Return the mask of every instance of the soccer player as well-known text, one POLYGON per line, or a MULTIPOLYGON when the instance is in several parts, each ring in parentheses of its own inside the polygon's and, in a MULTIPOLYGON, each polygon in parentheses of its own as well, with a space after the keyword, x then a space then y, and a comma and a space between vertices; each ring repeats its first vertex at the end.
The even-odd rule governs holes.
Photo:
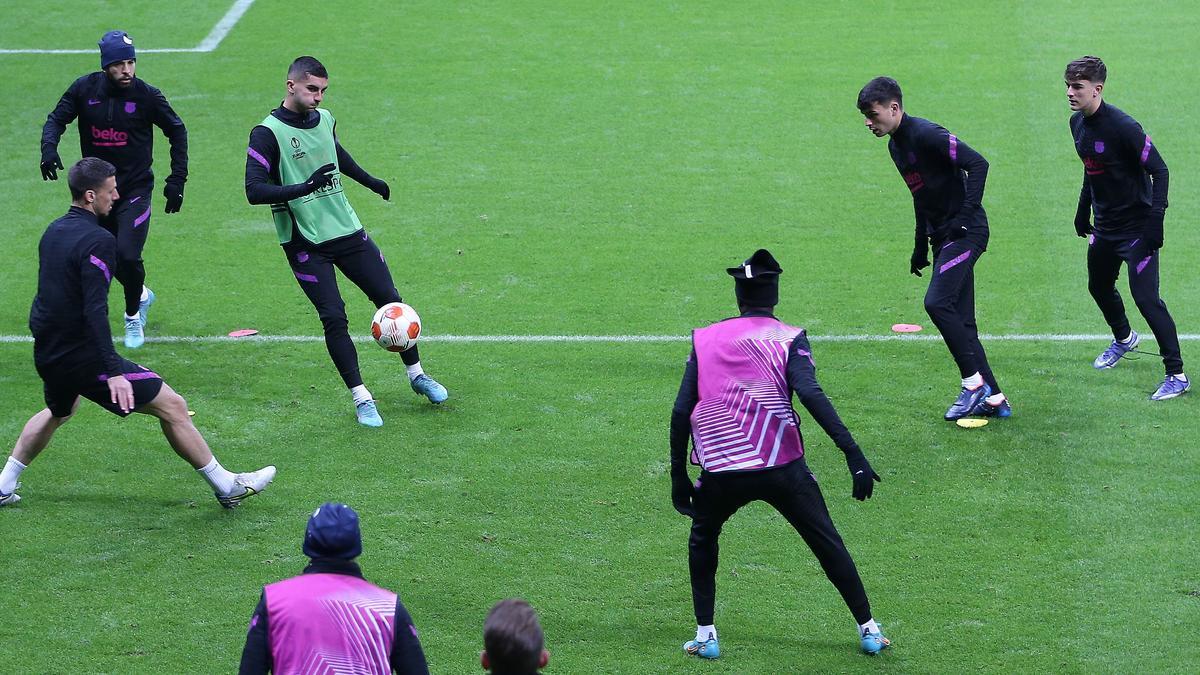
POLYGON ((231 508, 263 490, 272 481, 277 469, 272 465, 251 473, 234 474, 222 467, 190 419, 185 400, 152 371, 120 357, 114 349, 108 322, 108 290, 117 250, 114 237, 99 224, 119 200, 114 167, 102 159, 84 157, 69 170, 67 180, 73 201, 68 213, 50 224, 39 243, 38 289, 30 313, 30 326, 34 339, 34 363, 43 382, 46 408, 32 417, 24 427, 0 475, 0 507, 19 502, 17 478, 49 443, 55 431, 69 420, 79 406, 80 395, 123 417, 136 412, 158 417, 165 437, 177 454, 199 471, 223 507, 231 508))
POLYGON ((171 172, 164 185, 165 212, 169 214, 180 211, 188 169, 187 133, 184 124, 158 89, 135 77, 136 55, 132 39, 124 31, 110 31, 99 40, 101 71, 79 77, 65 92, 43 127, 41 143, 41 172, 44 180, 57 180, 57 171, 64 168, 56 148, 67 125, 77 118, 82 157, 97 157, 115 166, 121 198, 100 222, 116 237, 115 276, 124 289, 125 346, 133 350, 143 344, 148 311, 156 295, 144 285, 146 274, 141 255, 148 235, 154 181, 152 172, 153 126, 158 126, 170 142, 171 172))
POLYGON ((1165 380, 1149 398, 1156 401, 1174 398, 1190 390, 1190 382, 1184 373, 1176 325, 1159 294, 1159 251, 1164 241, 1163 221, 1168 202, 1168 168, 1151 139, 1133 118, 1102 100, 1107 72, 1101 58, 1085 56, 1069 63, 1065 71, 1066 94, 1071 111, 1070 126, 1077 153, 1084 164, 1083 182, 1074 223, 1077 236, 1089 238, 1087 261, 1089 291, 1112 330, 1114 340, 1092 363, 1096 369, 1113 368, 1125 354, 1137 347, 1141 338, 1130 326, 1116 283, 1122 263, 1127 265, 1130 291, 1137 306, 1155 336, 1166 371, 1165 380))
POLYGON ((428 668, 413 620, 398 595, 367 582, 355 559, 363 552, 359 516, 346 504, 329 502, 318 508, 308 521, 301 551, 311 559, 300 575, 265 586, 251 620, 240 663, 239 675, 307 673, 398 673, 402 675, 428 675, 428 668))
POLYGON ((778 277, 783 271, 768 250, 760 250, 742 264, 727 270, 735 280, 735 293, 740 315, 693 331, 693 346, 671 416, 670 435, 672 502, 678 512, 693 519, 688 547, 693 602, 697 625, 695 638, 682 646, 687 654, 716 659, 720 652, 714 620, 718 538, 724 524, 741 506, 762 499, 781 513, 803 538, 854 615, 863 652, 874 654, 890 645, 872 617, 869 601, 855 565, 831 519, 818 484, 805 463, 799 419, 790 401, 793 391, 810 414, 844 454, 853 480, 852 496, 860 501, 870 498, 879 478, 817 382, 812 352, 804 329, 783 324, 772 313, 778 301, 778 277), (689 435, 694 442, 690 461, 703 469, 694 485, 688 478, 685 457, 689 435))
MULTIPOLYGON (((285 100, 251 131, 245 173, 245 190, 250 204, 270 204, 277 234, 298 283, 316 309, 323 324, 327 349, 354 401, 359 423, 376 428, 384 424, 374 399, 364 385, 334 270, 338 269, 378 307, 401 300, 383 256, 364 229, 343 191, 343 173, 387 200, 391 196, 388 184, 363 170, 337 140, 335 117, 327 110, 319 108, 328 86, 328 72, 315 57, 301 56, 292 63, 287 74, 285 100)), ((423 372, 416 345, 400 353, 413 390, 436 404, 448 399, 447 389, 423 372)))
POLYGON ((535 675, 548 665, 550 654, 544 647, 544 634, 535 611, 524 599, 510 598, 498 602, 487 615, 484 626, 484 648, 479 657, 484 670, 494 675, 535 675))
POLYGON ((887 149, 913 197, 915 213, 915 238, 909 272, 919 277, 922 269, 930 266, 929 251, 932 244, 934 266, 924 300, 925 309, 941 334, 961 373, 961 391, 944 416, 949 421, 972 415, 1010 417, 1013 409, 999 387, 979 339, 975 315, 974 266, 986 249, 989 237, 988 221, 981 202, 988 168, 987 161, 953 134, 937 124, 904 113, 901 88, 893 78, 876 77, 860 90, 856 105, 865 118, 866 127, 878 137, 890 136, 887 149))

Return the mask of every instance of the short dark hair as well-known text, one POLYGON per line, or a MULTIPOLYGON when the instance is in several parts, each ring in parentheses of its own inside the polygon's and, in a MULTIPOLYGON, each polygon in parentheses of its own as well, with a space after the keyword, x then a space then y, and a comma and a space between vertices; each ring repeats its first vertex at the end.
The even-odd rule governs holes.
POLYGON ((115 167, 107 161, 94 157, 85 157, 73 165, 68 172, 67 181, 73 201, 78 200, 89 190, 98 190, 108 178, 115 175, 115 167))
POLYGON ((499 601, 489 612, 484 625, 484 647, 490 661, 491 669, 495 672, 536 672, 540 663, 540 657, 544 647, 544 635, 535 611, 524 599, 511 598, 499 601))
POLYGON ((301 56, 294 60, 290 66, 288 72, 288 78, 292 80, 299 80, 302 76, 307 75, 323 78, 328 78, 328 72, 320 61, 313 57, 309 56, 301 56))
POLYGON ((1066 67, 1064 77, 1067 81, 1085 80, 1098 83, 1106 82, 1107 71, 1106 66, 1100 58, 1091 55, 1081 57, 1069 63, 1066 67))
POLYGON ((886 104, 894 100, 903 108, 902 92, 896 80, 885 76, 880 76, 871 80, 860 90, 857 101, 857 106, 860 111, 864 111, 874 105, 879 103, 886 104))

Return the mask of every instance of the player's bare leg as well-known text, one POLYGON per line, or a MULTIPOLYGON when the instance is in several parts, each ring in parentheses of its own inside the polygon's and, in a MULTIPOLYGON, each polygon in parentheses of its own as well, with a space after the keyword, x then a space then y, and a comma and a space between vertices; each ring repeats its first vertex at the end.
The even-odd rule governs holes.
POLYGON ((70 413, 64 417, 55 417, 48 408, 37 413, 27 422, 18 438, 10 457, 0 472, 0 506, 15 504, 22 499, 15 492, 19 484, 16 479, 49 443, 57 429, 67 422, 78 408, 80 399, 76 398, 70 413))

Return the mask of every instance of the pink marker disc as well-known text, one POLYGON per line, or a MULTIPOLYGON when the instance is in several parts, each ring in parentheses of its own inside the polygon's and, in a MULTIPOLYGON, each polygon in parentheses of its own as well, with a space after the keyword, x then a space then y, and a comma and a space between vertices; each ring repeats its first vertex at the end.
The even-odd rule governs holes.
POLYGON ((891 328, 892 332, 903 333, 913 333, 921 331, 922 327, 920 325, 912 324, 902 324, 894 324, 891 328))
POLYGON ((251 336, 258 334, 258 330, 254 329, 238 329, 240 330, 235 330, 229 333, 229 337, 237 338, 251 336))

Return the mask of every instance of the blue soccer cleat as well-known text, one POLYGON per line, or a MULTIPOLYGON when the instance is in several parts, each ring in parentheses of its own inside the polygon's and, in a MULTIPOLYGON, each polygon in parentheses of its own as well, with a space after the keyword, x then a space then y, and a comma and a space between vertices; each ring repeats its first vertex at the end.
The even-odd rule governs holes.
POLYGON ((874 655, 891 646, 891 641, 883 636, 881 632, 873 632, 868 629, 863 631, 861 637, 861 647, 864 653, 870 655, 874 655))
POLYGON ((1009 402, 1006 398, 998 405, 993 406, 987 402, 986 398, 980 400, 976 406, 969 415, 978 416, 1006 418, 1012 416, 1012 409, 1009 402))
POLYGON ((156 296, 152 290, 146 288, 147 296, 145 300, 140 301, 139 306, 139 315, 142 321, 144 328, 148 323, 148 311, 152 304, 155 302, 156 296))
POLYGON ((956 400, 950 407, 945 414, 944 419, 948 421, 953 421, 968 416, 978 405, 982 401, 991 394, 990 388, 986 383, 974 389, 963 388, 956 400))
POLYGON ((1136 331, 1131 331, 1131 338, 1128 343, 1123 343, 1114 339, 1108 348, 1094 360, 1093 365, 1095 369, 1109 369, 1115 366, 1126 353, 1135 349, 1140 344, 1140 337, 1136 331))
POLYGON ((141 347, 144 342, 144 324, 140 312, 137 317, 131 318, 125 317, 125 333, 124 344, 126 348, 133 349, 141 347))
POLYGON ((361 403, 356 404, 356 414, 359 423, 365 426, 372 427, 381 427, 384 423, 378 411, 376 404, 372 399, 361 403))
POLYGON ((706 659, 715 659, 719 657, 720 653, 718 641, 715 637, 703 641, 691 640, 683 644, 683 649, 686 654, 706 659))
POLYGON ((445 387, 426 374, 422 374, 411 381, 411 386, 414 392, 427 397, 431 403, 440 404, 448 399, 448 393, 445 387))
POLYGON ((1180 396, 1190 390, 1190 381, 1178 375, 1167 375, 1163 382, 1153 394, 1151 394, 1150 399, 1156 401, 1166 400, 1180 396))

